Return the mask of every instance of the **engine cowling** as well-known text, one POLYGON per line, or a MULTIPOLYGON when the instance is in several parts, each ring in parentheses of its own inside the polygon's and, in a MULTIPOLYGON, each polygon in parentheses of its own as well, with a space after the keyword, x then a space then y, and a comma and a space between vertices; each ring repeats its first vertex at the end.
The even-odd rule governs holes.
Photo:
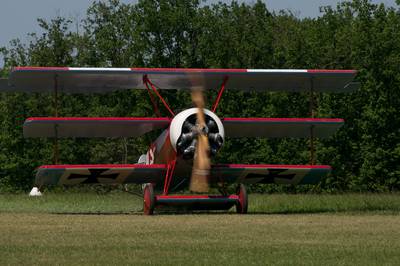
MULTIPOLYGON (((195 153, 198 131, 196 125, 198 108, 190 108, 177 114, 172 121, 170 127, 170 140, 173 147, 179 156, 181 156, 185 159, 193 159, 195 153)), ((216 114, 206 109, 204 109, 206 123, 205 132, 208 138, 210 147, 210 156, 214 156, 222 146, 224 142, 224 129, 221 121, 216 114)))

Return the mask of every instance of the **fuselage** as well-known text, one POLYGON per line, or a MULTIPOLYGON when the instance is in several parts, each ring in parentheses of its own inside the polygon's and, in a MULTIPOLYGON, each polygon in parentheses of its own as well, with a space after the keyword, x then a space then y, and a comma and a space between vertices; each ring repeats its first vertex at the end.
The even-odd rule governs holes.
MULTIPOLYGON (((172 191, 181 189, 188 185, 191 174, 193 163, 193 158, 195 153, 198 130, 197 129, 196 118, 197 108, 190 108, 178 113, 172 120, 169 126, 150 146, 146 154, 145 164, 163 164, 170 165, 174 164, 174 169, 170 189, 172 191)), ((205 130, 209 140, 210 148, 209 152, 211 157, 215 156, 219 149, 222 147, 225 137, 223 124, 216 114, 206 109, 204 111, 206 118, 206 126, 205 130)))

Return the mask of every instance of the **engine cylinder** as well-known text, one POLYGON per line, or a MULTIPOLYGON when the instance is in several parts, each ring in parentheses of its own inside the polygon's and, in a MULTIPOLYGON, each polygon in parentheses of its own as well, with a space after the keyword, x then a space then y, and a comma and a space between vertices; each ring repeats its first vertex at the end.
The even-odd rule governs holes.
MULTIPOLYGON (((198 133, 199 135, 198 129, 196 125, 198 108, 190 108, 177 114, 172 121, 170 127, 170 140, 173 147, 179 156, 181 156, 185 159, 193 159, 195 152, 198 133)), ((203 129, 208 138, 210 147, 210 156, 214 156, 222 146, 224 142, 224 129, 221 121, 216 114, 207 109, 204 109, 206 126, 203 129)))

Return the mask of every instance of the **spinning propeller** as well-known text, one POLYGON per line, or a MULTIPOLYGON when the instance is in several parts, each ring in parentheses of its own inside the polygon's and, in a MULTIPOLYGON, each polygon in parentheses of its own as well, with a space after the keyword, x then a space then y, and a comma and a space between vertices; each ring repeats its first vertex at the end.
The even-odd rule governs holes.
POLYGON ((194 104, 198 109, 197 116, 197 121, 196 125, 198 134, 197 135, 197 139, 195 152, 194 157, 193 167, 190 185, 190 190, 194 192, 208 192, 209 188, 209 180, 208 180, 210 169, 210 147, 208 138, 207 134, 208 129, 206 125, 204 110, 204 99, 202 90, 193 90, 191 94, 192 100, 194 104))

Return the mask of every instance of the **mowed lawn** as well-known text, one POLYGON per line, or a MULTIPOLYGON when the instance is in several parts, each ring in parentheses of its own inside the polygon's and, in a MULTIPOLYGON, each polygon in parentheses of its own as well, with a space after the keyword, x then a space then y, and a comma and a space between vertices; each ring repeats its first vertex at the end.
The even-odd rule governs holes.
POLYGON ((267 264, 284 265, 292 264, 311 265, 400 265, 400 194, 336 195, 253 195, 250 199, 250 215, 239 215, 232 213, 184 214, 163 214, 147 217, 140 214, 141 200, 128 194, 97 195, 93 194, 48 194, 41 198, 29 198, 24 195, 0 195, 0 265, 12 264, 115 264, 204 265, 263 265, 267 264))

